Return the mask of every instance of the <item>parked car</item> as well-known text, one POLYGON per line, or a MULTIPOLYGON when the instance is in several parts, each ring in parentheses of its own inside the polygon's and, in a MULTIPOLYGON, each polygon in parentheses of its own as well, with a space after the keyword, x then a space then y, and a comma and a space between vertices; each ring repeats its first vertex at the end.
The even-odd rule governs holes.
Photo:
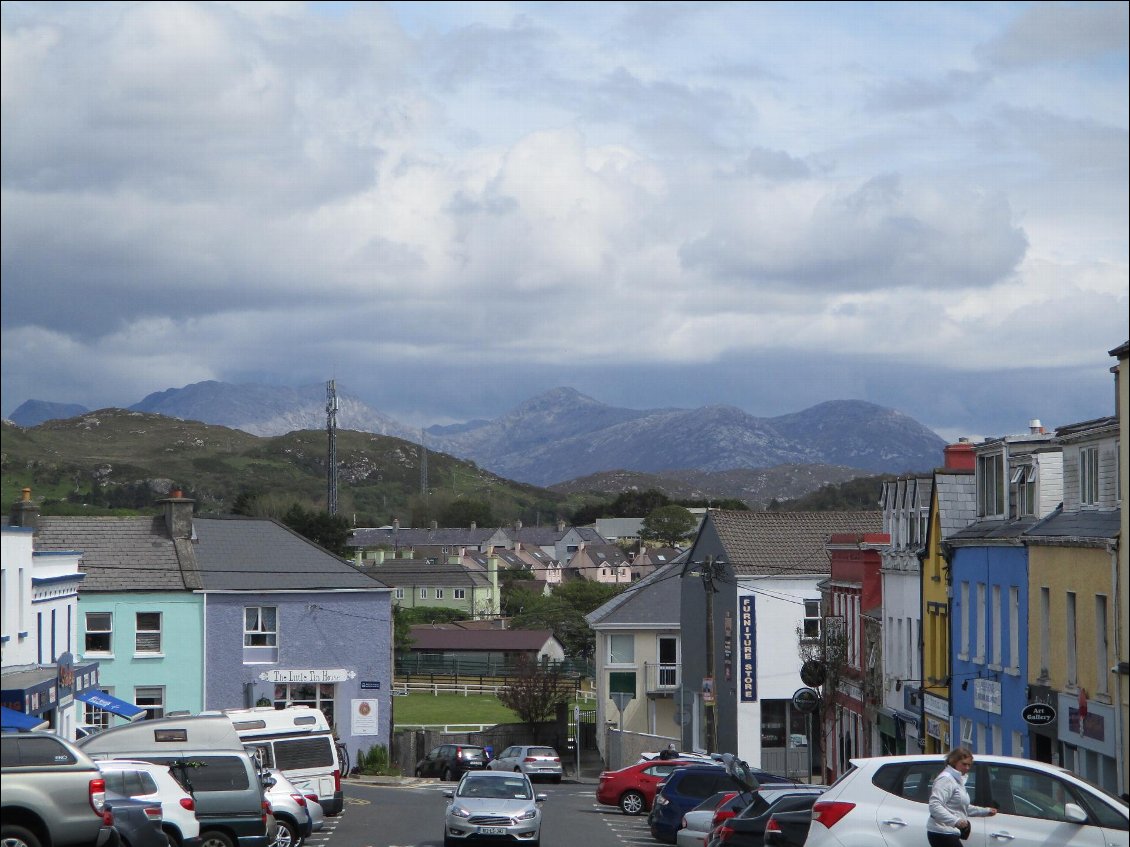
POLYGON ((162 813, 162 828, 177 847, 197 847, 200 843, 200 824, 195 812, 195 802, 190 792, 176 777, 169 767, 140 760, 95 760, 105 782, 107 791, 139 800, 160 801, 162 813))
POLYGON ((116 832, 104 821, 105 801, 105 782, 95 763, 88 755, 57 735, 36 731, 3 734, 0 738, 0 842, 7 847, 34 847, 40 844, 50 844, 54 847, 86 847, 116 843, 116 832))
POLYGON ((313 831, 313 821, 309 811, 309 800, 293 782, 278 769, 268 769, 269 778, 265 794, 265 798, 276 820, 277 828, 275 837, 269 847, 299 847, 313 831))
POLYGON ((654 803, 648 817, 649 828, 653 838, 662 842, 674 844, 682 816, 705 798, 718 791, 735 790, 748 792, 756 789, 762 781, 793 784, 791 780, 744 766, 736 768, 729 766, 721 768, 709 765, 693 765, 674 770, 657 790, 654 803))
POLYGON ((803 847, 806 841, 812 821, 812 810, 810 808, 792 811, 773 813, 766 825, 764 836, 764 844, 768 847, 803 847))
POLYGON ((304 795, 307 801, 307 810, 311 819, 311 829, 313 833, 319 832, 324 828, 325 818, 325 812, 319 801, 317 793, 308 793, 304 795))
MULTIPOLYGON (((710 754, 687 751, 681 751, 671 758, 693 761, 697 763, 720 763, 720 758, 716 758, 710 754)), ((647 751, 640 754, 639 762, 652 761, 660 758, 664 751, 647 751)))
POLYGON ((618 770, 601 772, 596 793, 597 802, 606 805, 619 806, 623 813, 629 815, 638 815, 651 809, 658 785, 677 768, 699 763, 677 759, 671 760, 649 760, 637 763, 618 770))
POLYGON ((757 797, 742 813, 720 824, 707 842, 708 847, 763 847, 765 832, 769 821, 775 813, 799 810, 809 811, 827 787, 821 786, 816 790, 790 790, 756 792, 757 797))
POLYGON ((416 765, 415 772, 416 777, 437 777, 444 781, 458 780, 466 772, 486 769, 488 758, 483 747, 474 745, 460 744, 444 744, 434 748, 416 765))
POLYGON ((684 815, 676 839, 677 847, 703 847, 705 838, 712 829, 712 823, 715 812, 718 807, 739 796, 738 791, 725 791, 715 793, 684 815))
POLYGON ((542 816, 541 805, 548 795, 535 793, 528 776, 522 773, 491 771, 467 772, 461 779, 457 788, 443 792, 449 801, 446 809, 444 829, 444 847, 477 842, 482 839, 496 839, 520 842, 538 847, 540 843, 542 816))
MULTIPOLYGON (((972 830, 968 844, 1006 844, 1010 847, 1034 847, 1055 844, 1076 847, 1107 847, 1130 844, 1130 808, 1125 802, 1063 768, 1027 759, 977 754, 966 783, 973 804, 998 808, 996 816, 971 818, 972 830)), ((844 847, 867 844, 903 847, 922 845, 931 783, 944 766, 942 755, 907 755, 851 760, 851 768, 814 804, 812 824, 806 844, 810 847, 844 847)))
POLYGON ((105 822, 112 825, 117 832, 121 843, 130 847, 168 847, 169 843, 168 837, 162 829, 162 804, 160 800, 142 800, 107 791, 104 818, 105 822))
POLYGON ((489 762, 488 769, 495 770, 518 771, 526 774, 532 780, 538 777, 543 777, 560 784, 563 772, 560 755, 551 747, 530 745, 519 745, 506 748, 500 755, 489 762))

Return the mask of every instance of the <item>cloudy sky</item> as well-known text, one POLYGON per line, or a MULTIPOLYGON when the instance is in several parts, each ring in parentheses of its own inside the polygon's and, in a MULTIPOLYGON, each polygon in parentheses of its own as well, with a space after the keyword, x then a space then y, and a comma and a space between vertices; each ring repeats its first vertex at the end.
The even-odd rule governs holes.
POLYGON ((1022 432, 1031 417, 1054 426, 1114 413, 1108 350, 1128 339, 1128 4, 1114 3, 20 3, 2 4, 2 414, 30 398, 98 407, 131 405, 150 392, 210 379, 301 386, 330 379, 392 417, 416 425, 494 416, 553 386, 571 386, 605 403, 636 408, 728 404, 768 417, 833 399, 859 398, 902 410, 947 437, 1022 432))

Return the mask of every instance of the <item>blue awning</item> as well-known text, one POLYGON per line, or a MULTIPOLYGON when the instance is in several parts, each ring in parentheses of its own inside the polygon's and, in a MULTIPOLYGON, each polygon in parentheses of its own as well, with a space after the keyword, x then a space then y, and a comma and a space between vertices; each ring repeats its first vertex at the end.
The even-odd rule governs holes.
POLYGON ((49 725, 42 717, 33 715, 0 706, 0 727, 4 731, 35 730, 49 725))
POLYGON ((75 695, 77 699, 81 700, 97 708, 131 720, 145 712, 144 708, 117 698, 98 690, 90 690, 75 695))

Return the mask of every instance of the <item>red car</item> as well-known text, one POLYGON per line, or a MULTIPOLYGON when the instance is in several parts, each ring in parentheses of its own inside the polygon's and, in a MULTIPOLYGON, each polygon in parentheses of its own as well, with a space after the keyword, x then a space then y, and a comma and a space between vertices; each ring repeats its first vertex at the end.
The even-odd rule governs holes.
POLYGON ((701 760, 690 760, 676 759, 660 760, 656 759, 637 763, 616 771, 605 771, 600 774, 596 795, 597 803, 619 806, 623 813, 629 815, 639 815, 651 809, 658 785, 676 768, 694 764, 702 764, 701 760))

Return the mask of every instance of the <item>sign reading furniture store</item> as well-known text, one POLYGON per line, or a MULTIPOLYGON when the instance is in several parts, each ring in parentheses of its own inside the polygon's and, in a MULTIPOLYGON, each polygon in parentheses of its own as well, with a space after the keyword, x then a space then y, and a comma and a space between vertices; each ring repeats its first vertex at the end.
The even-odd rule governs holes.
POLYGON ((332 683, 345 682, 356 677, 356 672, 344 669, 306 669, 302 670, 272 670, 259 673, 259 679, 271 683, 332 683))

